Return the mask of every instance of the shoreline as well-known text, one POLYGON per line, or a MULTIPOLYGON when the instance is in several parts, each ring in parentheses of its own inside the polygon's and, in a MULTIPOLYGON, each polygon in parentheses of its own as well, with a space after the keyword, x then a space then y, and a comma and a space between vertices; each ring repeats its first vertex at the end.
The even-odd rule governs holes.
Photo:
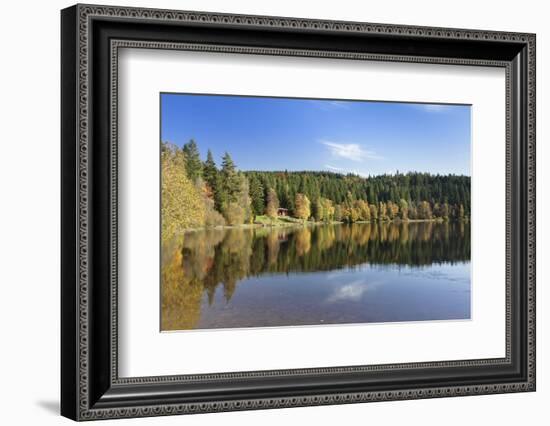
MULTIPOLYGON (((348 224, 348 223, 341 221, 322 222, 312 221, 305 221, 303 222, 280 222, 272 224, 264 223, 254 223, 235 225, 220 225, 211 227, 189 228, 177 233, 180 234, 184 234, 190 232, 195 232, 209 230, 242 229, 284 228, 312 226, 329 225, 335 225, 348 224)), ((358 221, 350 223, 349 224, 377 224, 428 223, 444 223, 446 222, 451 223, 470 222, 469 217, 461 220, 447 221, 441 218, 435 218, 433 219, 413 219, 403 220, 399 219, 379 221, 358 221)))

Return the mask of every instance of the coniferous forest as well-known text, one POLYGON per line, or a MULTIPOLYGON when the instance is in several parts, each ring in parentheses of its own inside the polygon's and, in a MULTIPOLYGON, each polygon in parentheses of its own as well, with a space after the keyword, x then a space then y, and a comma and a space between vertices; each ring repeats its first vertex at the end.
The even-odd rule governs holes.
POLYGON ((277 225, 304 222, 370 222, 427 220, 448 221, 468 220, 470 213, 470 177, 462 175, 435 175, 417 172, 399 173, 365 177, 352 174, 347 175, 326 171, 241 171, 227 151, 218 166, 210 150, 205 159, 201 159, 197 143, 191 140, 181 148, 165 142, 161 143, 162 193, 162 233, 164 238, 189 229, 250 224, 277 225))

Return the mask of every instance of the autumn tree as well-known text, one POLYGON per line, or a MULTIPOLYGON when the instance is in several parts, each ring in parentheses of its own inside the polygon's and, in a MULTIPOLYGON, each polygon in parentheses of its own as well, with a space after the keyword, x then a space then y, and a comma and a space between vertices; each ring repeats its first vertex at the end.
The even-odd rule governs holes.
POLYGON ((311 205, 310 201, 306 195, 298 193, 295 198, 295 213, 296 217, 305 221, 310 217, 311 213, 311 205))
POLYGON ((360 217, 360 213, 358 208, 352 206, 349 210, 349 222, 353 223, 358 221, 360 217))
POLYGON ((387 211, 387 207, 386 203, 382 202, 379 202, 378 209, 378 217, 380 221, 384 221, 388 220, 387 211))
POLYGON ((398 204, 393 202, 390 199, 387 204, 387 213, 390 220, 393 220, 398 217, 399 210, 399 206, 398 204))
POLYGON ((213 196, 211 187, 205 182, 203 178, 199 177, 195 182, 195 186, 198 192, 201 196, 204 206, 205 211, 205 215, 204 226, 211 227, 222 226, 226 224, 225 218, 215 209, 215 204, 213 196))
POLYGON ((268 188, 267 198, 266 215, 272 219, 272 220, 276 218, 279 207, 279 201, 277 195, 277 194, 273 188, 268 188))
POLYGON ((465 215, 465 212, 464 207, 461 203, 459 206, 459 211, 458 215, 460 220, 464 219, 465 215))
POLYGON ((189 178, 186 171, 186 161, 184 152, 172 146, 166 146, 161 155, 161 232, 162 240, 165 241, 171 238, 175 235, 189 228, 204 226, 205 220, 205 208, 201 195, 189 178))
POLYGON ((224 216, 227 222, 227 224, 232 226, 239 225, 244 223, 246 218, 246 212, 238 203, 234 202, 230 202, 225 205, 224 210, 224 216))
POLYGON ((432 213, 430 204, 426 201, 421 201, 418 206, 417 213, 419 219, 432 219, 432 213))
POLYGON ((448 203, 446 202, 444 203, 443 204, 441 210, 441 218, 442 216, 444 220, 449 220, 450 212, 450 208, 448 203))
POLYGON ((239 223, 243 223, 244 222, 249 223, 252 221, 253 217, 251 206, 251 199, 249 194, 250 190, 249 186, 249 182, 245 175, 241 173, 238 173, 238 189, 235 195, 235 203, 239 205, 243 210, 243 221, 239 223))
POLYGON ((405 221, 408 220, 408 204, 406 200, 405 199, 401 199, 399 202, 399 208, 400 218, 405 221))
POLYGON ((344 203, 340 205, 341 209, 340 210, 341 216, 341 220, 344 222, 350 223, 351 221, 351 207, 348 203, 344 203))
POLYGON ((368 202, 365 200, 357 200, 355 203, 355 207, 358 211, 359 220, 364 221, 369 221, 371 220, 371 216, 370 209, 368 202))
POLYGON ((222 211, 226 220, 229 225, 239 225, 250 222, 252 218, 251 207, 251 203, 249 195, 249 190, 248 181, 245 176, 241 174, 237 174, 235 178, 235 183, 237 186, 236 190, 230 194, 223 206, 222 211))
POLYGON ((409 204, 408 214, 408 218, 413 220, 418 219, 418 211, 416 206, 414 203, 410 203, 412 204, 409 204))
POLYGON ((437 202, 433 204, 432 211, 432 215, 435 217, 442 217, 442 206, 437 202))
POLYGON ((375 204, 371 204, 370 207, 370 212, 371 220, 373 221, 377 221, 378 219, 378 209, 376 205, 375 204))
POLYGON ((342 215, 342 206, 339 204, 334 207, 334 220, 339 222, 342 221, 343 216, 342 215))
POLYGON ((325 198, 321 197, 318 198, 319 207, 321 210, 321 217, 319 220, 327 222, 331 222, 334 218, 335 212, 335 208, 333 204, 332 200, 325 198))

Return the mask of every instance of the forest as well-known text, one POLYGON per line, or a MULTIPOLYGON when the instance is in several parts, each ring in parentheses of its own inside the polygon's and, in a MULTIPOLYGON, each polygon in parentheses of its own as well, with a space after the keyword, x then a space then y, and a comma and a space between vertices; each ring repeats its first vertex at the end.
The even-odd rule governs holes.
POLYGON ((198 147, 193 139, 180 148, 167 142, 161 142, 161 183, 162 233, 163 239, 189 229, 229 226, 258 223, 276 225, 281 223, 280 215, 284 210, 285 222, 343 222, 348 223, 359 222, 428 221, 459 221, 468 220, 470 215, 470 177, 461 175, 435 175, 417 172, 399 173, 365 177, 352 174, 347 175, 325 171, 240 171, 229 153, 225 153, 219 168, 210 149, 205 160, 201 159, 198 147))

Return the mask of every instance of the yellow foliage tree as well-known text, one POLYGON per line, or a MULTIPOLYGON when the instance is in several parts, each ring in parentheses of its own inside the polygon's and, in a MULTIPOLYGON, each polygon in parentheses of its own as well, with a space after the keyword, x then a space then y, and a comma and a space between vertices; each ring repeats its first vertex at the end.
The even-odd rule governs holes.
POLYGON ((276 193, 274 189, 273 188, 269 188, 267 196, 267 200, 266 215, 272 219, 272 220, 276 218, 277 217, 277 213, 279 206, 279 201, 276 193))
POLYGON ((419 204, 418 209, 418 217, 421 219, 432 219, 432 213, 430 205, 427 201, 423 201, 419 204))
POLYGON ((335 208, 333 204, 332 200, 325 198, 321 198, 321 202, 323 210, 323 219, 328 222, 332 221, 334 218, 335 212, 335 208))
POLYGON ((194 185, 189 179, 186 174, 185 165, 185 155, 181 150, 173 146, 165 146, 162 151, 161 160, 161 225, 162 240, 165 241, 188 228, 199 227, 204 226, 205 220, 205 208, 202 196, 194 185))
POLYGON ((371 217, 371 214, 369 205, 367 201, 365 200, 356 200, 355 203, 355 208, 358 210, 359 214, 359 220, 366 221, 370 221, 371 217))
POLYGON ((307 220, 311 215, 311 205, 310 201, 306 195, 298 193, 295 200, 295 213, 296 217, 303 220, 307 220))

